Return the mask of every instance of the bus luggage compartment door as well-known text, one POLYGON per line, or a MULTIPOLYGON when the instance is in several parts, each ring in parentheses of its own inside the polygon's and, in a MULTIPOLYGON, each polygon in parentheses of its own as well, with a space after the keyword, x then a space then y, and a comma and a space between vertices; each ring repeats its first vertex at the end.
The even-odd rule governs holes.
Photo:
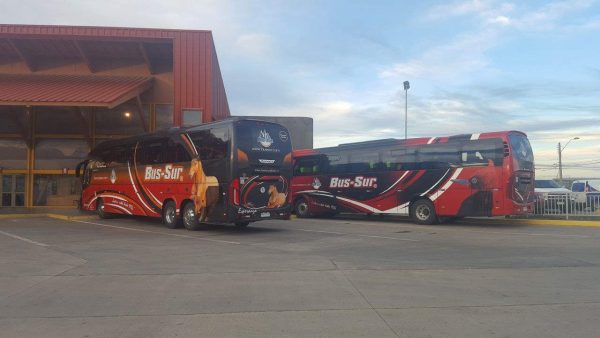
POLYGON ((288 185, 284 178, 279 176, 275 177, 268 176, 270 177, 262 177, 254 180, 244 187, 241 193, 242 197, 241 204, 248 208, 266 208, 270 209, 284 207, 287 203, 288 185))

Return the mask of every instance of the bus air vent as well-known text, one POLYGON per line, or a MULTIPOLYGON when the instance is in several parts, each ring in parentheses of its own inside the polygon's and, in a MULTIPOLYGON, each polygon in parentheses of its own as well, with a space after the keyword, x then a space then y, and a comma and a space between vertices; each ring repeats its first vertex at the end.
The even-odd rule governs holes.
POLYGON ((504 157, 508 157, 510 155, 510 151, 509 148, 508 143, 504 141, 503 143, 504 157))

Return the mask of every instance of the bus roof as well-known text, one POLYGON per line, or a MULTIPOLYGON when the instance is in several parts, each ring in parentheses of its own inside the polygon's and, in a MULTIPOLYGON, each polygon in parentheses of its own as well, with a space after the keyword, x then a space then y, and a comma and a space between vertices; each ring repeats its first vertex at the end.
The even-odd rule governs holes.
POLYGON ((443 143, 451 141, 465 141, 473 139, 501 137, 513 133, 519 133, 526 137, 527 135, 523 132, 515 130, 509 130, 507 131, 502 131, 481 133, 465 134, 461 134, 449 136, 437 137, 427 137, 403 139, 392 138, 366 141, 350 143, 345 143, 335 146, 311 149, 305 149, 294 151, 294 156, 306 156, 322 152, 336 150, 370 148, 398 145, 418 145, 427 144, 433 142, 443 143))
POLYGON ((277 123, 255 119, 251 119, 242 117, 231 117, 226 119, 192 126, 176 127, 161 129, 151 132, 143 133, 136 135, 123 138, 107 140, 94 147, 93 151, 99 149, 103 149, 112 147, 127 143, 135 142, 157 138, 164 137, 168 137, 182 133, 203 130, 214 127, 217 127, 221 125, 227 125, 238 122, 245 121, 257 122, 269 124, 277 124, 277 123))

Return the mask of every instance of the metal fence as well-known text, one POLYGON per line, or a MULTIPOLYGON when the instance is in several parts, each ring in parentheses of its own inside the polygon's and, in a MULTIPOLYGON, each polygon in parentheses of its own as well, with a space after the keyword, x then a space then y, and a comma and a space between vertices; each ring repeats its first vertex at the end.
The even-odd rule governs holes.
POLYGON ((534 214, 542 216, 554 216, 569 219, 569 217, 596 217, 600 218, 600 194, 577 192, 571 193, 552 193, 538 194, 534 208, 534 214))

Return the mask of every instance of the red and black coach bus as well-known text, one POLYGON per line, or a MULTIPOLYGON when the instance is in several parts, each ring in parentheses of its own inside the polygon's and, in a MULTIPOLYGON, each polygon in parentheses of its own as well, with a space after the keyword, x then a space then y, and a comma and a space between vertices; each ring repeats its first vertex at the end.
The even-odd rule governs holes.
POLYGON ((289 198, 289 187, 292 169, 291 156, 292 149, 290 136, 286 128, 278 124, 246 119, 232 119, 188 128, 178 128, 121 139, 103 142, 90 152, 89 158, 78 166, 77 174, 82 177, 83 188, 80 204, 83 210, 95 210, 104 218, 119 214, 161 217, 166 226, 173 228, 182 223, 190 230, 198 229, 201 223, 234 223, 239 226, 245 226, 254 221, 276 218, 288 219, 290 211, 289 198))
POLYGON ((409 214, 416 223, 429 224, 469 216, 495 216, 531 213, 534 199, 534 160, 529 141, 524 133, 516 131, 507 131, 439 137, 409 139, 405 140, 389 139, 338 145, 340 146, 311 150, 301 150, 294 152, 294 174, 291 187, 295 213, 300 217, 333 215, 342 212, 390 214, 409 214))

